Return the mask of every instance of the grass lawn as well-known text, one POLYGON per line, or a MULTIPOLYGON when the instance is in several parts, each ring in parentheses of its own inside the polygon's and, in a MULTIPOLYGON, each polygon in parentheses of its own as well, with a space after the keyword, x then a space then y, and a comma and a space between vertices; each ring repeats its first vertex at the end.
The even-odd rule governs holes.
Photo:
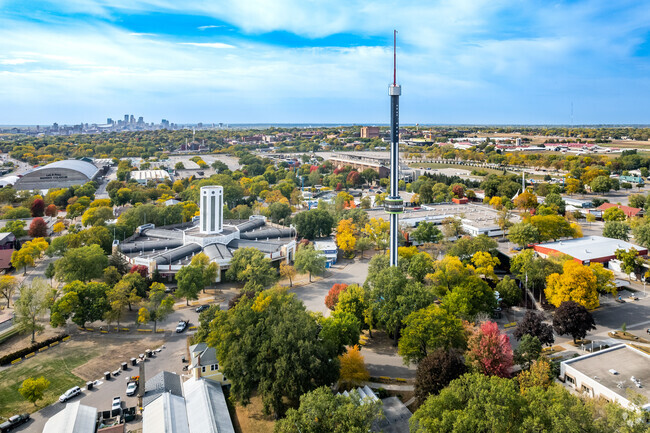
POLYGON ((4 418, 19 413, 31 412, 57 401, 59 396, 68 389, 76 385, 81 386, 85 384, 83 380, 71 372, 75 368, 85 363, 99 354, 93 349, 89 349, 81 344, 70 341, 48 350, 18 364, 10 367, 0 372, 0 416, 4 418), (50 381, 50 387, 46 392, 43 400, 37 402, 38 408, 31 403, 23 399, 18 390, 25 378, 43 376, 50 381))
MULTIPOLYGON (((503 172, 503 170, 498 170, 489 168, 477 167, 467 165, 459 164, 433 163, 420 163, 416 162, 414 163, 410 163, 409 166, 415 168, 430 168, 434 169, 447 168, 456 168, 460 169, 467 170, 471 173, 472 170, 483 171, 487 172, 489 174, 494 174, 501 175, 503 172)), ((481 177, 480 175, 475 177, 481 177)))

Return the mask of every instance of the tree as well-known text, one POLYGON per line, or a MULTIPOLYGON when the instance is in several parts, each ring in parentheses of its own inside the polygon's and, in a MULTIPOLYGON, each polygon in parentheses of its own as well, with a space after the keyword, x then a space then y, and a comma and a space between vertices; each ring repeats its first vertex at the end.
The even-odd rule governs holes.
POLYGON ((326 210, 320 209, 313 209, 307 211, 298 213, 293 219, 293 222, 296 226, 298 234, 304 238, 312 240, 319 237, 325 237, 330 235, 334 224, 334 219, 326 210))
POLYGON ((356 226, 352 221, 352 219, 342 219, 339 223, 337 227, 336 243, 339 248, 343 250, 348 257, 351 255, 355 248, 356 242, 357 240, 355 236, 356 226))
POLYGON ((35 407, 37 401, 43 399, 45 391, 49 388, 50 382, 42 376, 38 378, 33 378, 31 377, 24 380, 18 390, 22 397, 26 400, 33 403, 35 407))
POLYGON ((156 332, 157 322, 165 319, 170 314, 173 312, 174 302, 173 296, 165 293, 165 286, 161 283, 154 282, 151 286, 148 298, 143 306, 138 312, 138 323, 146 323, 150 321, 154 322, 154 332, 156 332))
POLYGON ((371 316, 370 308, 368 302, 368 292, 362 287, 353 283, 353 285, 348 286, 346 290, 339 293, 338 300, 335 311, 338 313, 349 313, 353 315, 360 324, 365 324, 370 328, 372 324, 370 320, 371 316))
POLYGON ((44 215, 45 205, 44 200, 41 198, 36 198, 32 203, 30 209, 32 218, 33 217, 41 217, 44 215))
POLYGON ((543 322, 544 318, 542 313, 528 310, 525 314, 522 320, 517 325, 513 333, 514 339, 521 340, 523 336, 528 335, 535 337, 539 340, 541 344, 550 345, 554 343, 553 327, 550 325, 543 322))
POLYGON ((553 382, 553 376, 550 364, 546 359, 540 358, 532 362, 529 369, 521 372, 516 378, 522 393, 524 393, 529 389, 536 387, 547 389, 553 382))
POLYGON ((629 238, 630 226, 624 222, 618 221, 608 221, 604 223, 603 236, 610 238, 623 240, 628 242, 629 238))
POLYGON ((33 219, 29 226, 28 235, 33 238, 43 237, 47 236, 47 224, 42 218, 38 217, 33 219))
POLYGON ((430 255, 426 252, 422 252, 414 255, 415 256, 411 257, 408 263, 408 274, 415 280, 421 283, 424 282, 426 276, 432 272, 434 268, 434 263, 430 255))
POLYGON ((440 241, 442 238, 442 234, 435 224, 430 222, 422 221, 417 226, 415 230, 411 233, 410 238, 420 243, 434 243, 440 241))
POLYGON ((456 256, 463 260, 469 260, 478 252, 483 252, 492 254, 496 257, 497 241, 483 234, 473 237, 465 236, 455 241, 451 246, 447 252, 448 255, 456 256))
POLYGON ((610 293, 615 296, 617 292, 616 286, 614 282, 614 276, 613 272, 605 268, 602 263, 594 262, 590 262, 589 268, 592 272, 596 278, 596 289, 598 293, 603 294, 610 293))
POLYGON ((509 339, 506 334, 501 334, 496 323, 488 321, 481 324, 479 328, 470 337, 468 341, 468 350, 466 354, 466 363, 476 371, 486 375, 504 377, 510 377, 511 371, 513 364, 513 354, 509 339))
POLYGON ((55 218, 58 214, 58 209, 56 205, 52 204, 51 204, 47 206, 45 210, 45 215, 51 217, 51 218, 55 218))
POLYGON ((506 275, 503 279, 498 282, 496 286, 496 290, 499 294, 502 299, 502 305, 507 307, 511 307, 517 305, 521 301, 522 297, 522 291, 515 281, 506 275))
POLYGON ((525 247, 531 244, 538 242, 540 235, 538 230, 533 224, 526 222, 522 222, 513 225, 508 232, 508 237, 510 241, 522 247, 525 247))
POLYGON ((577 339, 584 339, 588 331, 596 329, 594 320, 591 314, 584 306, 572 301, 565 301, 559 306, 555 312, 553 320, 553 327, 556 333, 560 335, 571 335, 573 339, 574 344, 577 344, 577 339))
POLYGON ((566 237, 572 237, 574 234, 574 230, 566 219, 559 215, 535 215, 530 218, 530 221, 533 226, 537 228, 539 235, 538 242, 544 242, 550 240, 555 240, 566 237))
POLYGON ((264 288, 269 286, 277 280, 277 271, 273 267, 269 258, 266 258, 260 250, 252 247, 238 248, 234 253, 230 263, 230 267, 226 273, 227 278, 248 284, 255 284, 264 288))
POLYGON ((255 390, 261 395, 266 414, 271 411, 278 415, 283 412, 285 402, 295 405, 301 395, 318 387, 336 382, 339 371, 339 365, 334 346, 320 337, 321 328, 317 319, 306 311, 303 303, 285 290, 275 288, 258 293, 253 300, 243 296, 234 308, 224 311, 218 311, 211 325, 212 330, 208 338, 208 344, 217 349, 220 367, 231 382, 231 399, 246 405, 250 400, 251 393, 255 390), (242 338, 242 332, 245 328, 247 337, 242 338))
POLYGON ((473 266, 474 272, 477 276, 494 281, 498 281, 498 278, 494 272, 494 268, 500 264, 499 259, 488 252, 480 251, 474 253, 471 259, 471 262, 473 266))
POLYGON ((535 251, 531 249, 526 249, 514 256, 510 262, 510 271, 521 281, 527 281, 527 287, 540 288, 545 285, 547 277, 553 273, 560 273, 562 269, 561 265, 554 261, 536 256, 535 251))
POLYGON ((465 234, 465 232, 463 228, 461 218, 449 217, 442 220, 442 233, 445 238, 456 238, 461 236, 465 234))
POLYGON ((318 319, 321 329, 319 337, 330 351, 338 355, 345 353, 346 347, 353 346, 358 344, 361 331, 361 324, 353 314, 341 311, 336 311, 327 318, 318 315, 318 319))
POLYGON ((130 312, 131 311, 132 305, 138 303, 142 298, 137 294, 137 290, 127 281, 120 281, 106 292, 106 297, 110 308, 106 313, 106 318, 117 322, 118 329, 119 329, 120 321, 123 315, 124 308, 128 306, 130 312))
POLYGON ((354 345, 345 353, 339 356, 340 368, 339 383, 348 389, 360 386, 365 382, 370 381, 370 375, 365 366, 363 354, 362 356, 358 345, 354 345))
MULTIPOLYGON (((431 281, 435 291, 438 296, 444 296, 455 287, 466 281, 474 273, 464 265, 458 257, 446 255, 442 260, 434 262, 434 271, 428 277, 431 281)), ((371 275, 369 268, 369 275, 371 275)))
POLYGON ((278 223, 283 220, 286 220, 287 217, 291 215, 291 208, 289 204, 282 202, 272 202, 268 207, 268 214, 274 223, 278 223))
POLYGON ((199 268, 203 277, 203 293, 205 293, 205 287, 211 285, 215 282, 220 271, 218 264, 216 262, 212 262, 209 258, 205 253, 201 252, 193 257, 191 261, 190 266, 195 266, 199 268))
POLYGON ((300 246, 296 253, 294 264, 297 271, 302 274, 309 273, 309 281, 312 282, 312 275, 321 275, 325 272, 326 258, 322 252, 314 249, 312 244, 304 246, 300 246))
POLYGON ((597 177, 593 179, 590 185, 592 192, 599 193, 609 192, 611 188, 611 184, 609 176, 603 175, 597 177))
POLYGON ((31 333, 31 342, 35 343, 35 333, 43 330, 44 328, 39 322, 39 320, 47 309, 48 295, 51 289, 44 280, 40 278, 35 278, 30 285, 22 286, 20 290, 20 295, 14 304, 14 322, 20 331, 24 333, 31 333))
POLYGON ((55 223, 52 228, 52 231, 57 234, 61 233, 66 227, 64 223, 60 221, 59 221, 55 223))
POLYGON ((11 299, 14 293, 18 286, 18 282, 17 282, 16 278, 10 275, 2 275, 0 278, 0 293, 7 301, 7 308, 9 308, 11 299))
POLYGON ((289 280, 289 287, 292 287, 292 279, 296 276, 297 272, 294 266, 290 265, 289 263, 283 262, 280 265, 280 274, 282 278, 288 278, 289 280))
POLYGON ((513 201, 514 205, 519 209, 523 210, 527 210, 536 208, 538 204, 536 195, 532 193, 527 190, 517 196, 513 201))
POLYGON ((388 246, 390 223, 386 221, 381 218, 372 218, 365 226, 362 231, 372 242, 375 246, 379 249, 385 250, 388 246))
POLYGON ((28 233, 24 230, 25 222, 21 220, 14 220, 12 221, 8 221, 4 227, 0 231, 1 232, 10 232, 18 239, 25 236, 28 233))
POLYGON ((451 349, 437 348, 420 361, 417 367, 415 383, 415 396, 419 407, 423 404, 429 396, 437 394, 446 387, 452 381, 465 374, 467 368, 462 357, 458 351, 451 349))
POLYGON ((542 345, 538 338, 525 333, 521 339, 518 347, 514 352, 514 361, 524 369, 528 369, 533 361, 539 359, 542 351, 542 345))
POLYGON ((607 222, 612 221, 625 221, 626 216, 623 210, 617 207, 611 207, 607 209, 603 212, 602 220, 607 222))
POLYGON ((442 301, 442 305, 449 313, 466 320, 473 320, 478 314, 483 313, 491 314, 497 306, 497 302, 494 292, 486 282, 475 276, 471 276, 445 295, 442 301))
POLYGON ((588 213, 586 216, 586 221, 590 224, 596 221, 596 217, 592 213, 588 213))
POLYGON ((67 250, 62 258, 56 261, 55 266, 56 275, 59 280, 67 282, 78 280, 85 282, 95 278, 99 278, 103 275, 103 271, 108 265, 108 260, 102 248, 98 245, 93 245, 80 247, 67 250))
POLYGON ((325 298, 325 305, 331 310, 335 310, 338 302, 339 295, 347 289, 348 285, 343 283, 339 284, 334 284, 330 289, 327 294, 325 298))
POLYGON ((398 353, 403 358, 406 365, 410 363, 418 363, 432 351, 438 348, 449 349, 455 348, 464 349, 466 342, 465 329, 461 320, 451 315, 445 309, 433 304, 428 307, 414 312, 405 318, 403 331, 399 343, 398 353))
POLYGON ((186 305, 189 305, 189 299, 193 300, 198 299, 198 295, 203 288, 203 275, 200 268, 197 266, 188 265, 183 267, 177 272, 176 277, 178 288, 176 292, 176 295, 181 298, 186 298, 186 305))
POLYGON ((579 303, 589 309, 593 309, 599 306, 599 302, 597 288, 597 278, 589 268, 578 262, 571 260, 564 262, 562 274, 555 273, 547 276, 547 285, 545 291, 546 298, 552 305, 559 307, 564 301, 573 301, 579 303))
POLYGON ((50 322, 53 327, 63 326, 69 318, 74 323, 83 328, 87 322, 92 322, 103 319, 110 307, 106 297, 109 287, 104 283, 91 282, 85 283, 77 280, 68 284, 63 287, 63 296, 56 300, 51 307, 51 313, 50 322))
POLYGON ((105 225, 106 221, 110 220, 115 218, 112 208, 104 206, 99 207, 91 207, 85 211, 82 217, 82 223, 84 227, 88 226, 105 225))
POLYGON ((368 399, 361 399, 354 390, 349 397, 341 395, 334 395, 329 388, 324 386, 316 389, 301 396, 299 409, 289 409, 285 418, 278 421, 274 429, 274 433, 315 433, 319 432, 338 433, 364 433, 370 431, 373 423, 381 418, 381 406, 379 402, 368 401, 368 399))
POLYGON ((615 252, 616 257, 621 263, 621 270, 628 275, 631 281, 631 274, 637 272, 641 267, 643 263, 643 259, 639 257, 638 252, 635 248, 631 247, 628 251, 621 249, 617 249, 615 252))
POLYGON ((361 237, 357 240, 356 245, 357 250, 361 252, 361 259, 365 258, 364 257, 364 253, 366 250, 370 250, 373 246, 373 242, 370 238, 363 236, 365 237, 361 237))

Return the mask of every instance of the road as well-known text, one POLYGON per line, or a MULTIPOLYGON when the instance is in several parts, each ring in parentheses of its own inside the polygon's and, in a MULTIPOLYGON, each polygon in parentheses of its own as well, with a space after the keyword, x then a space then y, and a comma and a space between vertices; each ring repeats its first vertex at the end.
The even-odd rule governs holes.
MULTIPOLYGON (((137 405, 137 397, 129 397, 125 395, 127 377, 139 374, 139 367, 133 367, 129 366, 128 370, 123 372, 118 376, 107 381, 101 378, 95 388, 91 391, 83 390, 80 397, 74 397, 70 402, 80 400, 82 404, 96 408, 100 411, 109 410, 113 397, 119 396, 126 403, 126 407, 132 407, 137 405)), ((190 334, 186 332, 179 334, 168 332, 165 336, 165 341, 161 351, 151 358, 147 359, 145 366, 145 381, 162 371, 168 371, 180 374, 188 374, 181 369, 184 365, 181 361, 182 357, 186 356, 187 338, 190 334)), ((57 402, 31 414, 33 420, 27 424, 15 430, 16 432, 41 433, 48 418, 64 409, 65 404, 57 402)), ((190 320, 190 324, 198 325, 198 315, 193 308, 187 307, 174 312, 159 326, 169 330, 174 329, 176 324, 179 320, 190 320)), ((119 354, 111 354, 114 358, 114 365, 109 369, 113 371, 118 370, 121 363, 130 361, 126 356, 122 359, 119 354)), ((74 338, 93 338, 96 342, 102 338, 103 334, 92 334, 74 338)), ((127 424, 127 429, 133 429, 141 426, 141 419, 127 424)), ((122 335, 126 344, 138 336, 131 334, 122 335)), ((221 304, 221 308, 226 308, 227 300, 221 304)), ((158 349, 152 346, 151 350, 158 349)), ((110 335, 115 338, 115 333, 110 335)))

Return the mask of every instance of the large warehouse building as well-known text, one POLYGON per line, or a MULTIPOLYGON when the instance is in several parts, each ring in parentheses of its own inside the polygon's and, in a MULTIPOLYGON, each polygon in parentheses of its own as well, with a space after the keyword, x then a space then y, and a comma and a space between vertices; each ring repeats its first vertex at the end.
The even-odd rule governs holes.
POLYGON ((14 188, 18 190, 47 190, 53 188, 66 188, 76 185, 82 185, 96 178, 100 171, 98 167, 91 163, 83 160, 63 160, 51 163, 44 166, 38 167, 26 173, 14 184, 14 188))
POLYGON ((293 261, 296 248, 296 229, 270 225, 263 216, 253 216, 248 220, 223 220, 223 188, 219 186, 205 186, 200 189, 200 215, 197 221, 189 223, 157 228, 152 224, 139 227, 137 233, 120 244, 118 249, 130 264, 146 266, 150 272, 159 271, 161 275, 170 279, 184 266, 188 265, 196 254, 203 252, 224 271, 229 268, 233 254, 238 248, 251 247, 258 249, 272 261, 293 261))
POLYGON ((616 258, 616 250, 620 249, 627 250, 633 248, 637 250, 640 256, 644 256, 648 254, 648 249, 622 240, 609 238, 600 236, 590 236, 580 238, 540 244, 534 246, 534 250, 544 257, 556 254, 565 254, 571 256, 576 261, 586 264, 593 262, 599 262, 605 264, 616 258))

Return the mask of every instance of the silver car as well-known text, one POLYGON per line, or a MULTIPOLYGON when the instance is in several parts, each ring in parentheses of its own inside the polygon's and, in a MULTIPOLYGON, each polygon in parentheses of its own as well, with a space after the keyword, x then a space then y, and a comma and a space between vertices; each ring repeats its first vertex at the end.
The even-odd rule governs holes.
POLYGON ((65 392, 65 393, 60 396, 59 401, 63 403, 64 402, 75 396, 80 394, 82 392, 81 391, 80 387, 76 386, 72 388, 71 388, 65 392))

